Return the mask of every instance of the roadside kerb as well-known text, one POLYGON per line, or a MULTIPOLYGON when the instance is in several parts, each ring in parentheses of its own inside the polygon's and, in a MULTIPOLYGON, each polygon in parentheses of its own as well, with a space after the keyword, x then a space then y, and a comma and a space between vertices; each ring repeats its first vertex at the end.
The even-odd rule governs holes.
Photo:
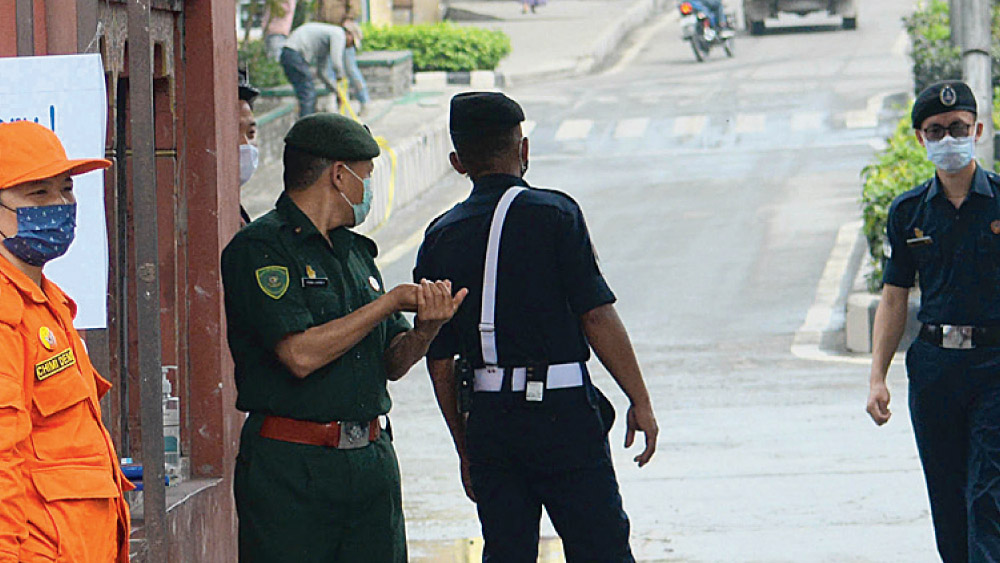
MULTIPOLYGON (((632 31, 646 22, 649 16, 663 9, 664 5, 673 4, 668 0, 638 0, 603 33, 594 44, 588 56, 581 58, 573 71, 574 75, 587 74, 605 65, 612 57, 626 36, 632 31)), ((512 81, 518 77, 511 77, 512 81)))

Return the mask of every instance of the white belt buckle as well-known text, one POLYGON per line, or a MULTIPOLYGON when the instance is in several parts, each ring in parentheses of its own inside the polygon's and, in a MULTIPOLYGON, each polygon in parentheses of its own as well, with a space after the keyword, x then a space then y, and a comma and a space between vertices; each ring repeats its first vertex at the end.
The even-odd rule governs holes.
POLYGON ((363 424, 358 422, 342 422, 340 426, 340 439, 338 449, 356 449, 366 447, 369 442, 369 428, 367 423, 363 424))
POLYGON ((973 349, 973 344, 972 339, 973 327, 967 326, 942 325, 942 347, 949 349, 973 349))

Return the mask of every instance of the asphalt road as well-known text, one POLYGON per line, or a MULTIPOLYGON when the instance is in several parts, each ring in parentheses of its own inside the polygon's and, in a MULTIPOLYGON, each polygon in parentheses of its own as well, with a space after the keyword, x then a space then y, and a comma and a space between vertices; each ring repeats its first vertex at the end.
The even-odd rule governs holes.
MULTIPOLYGON (((643 561, 936 561, 929 512, 905 404, 905 375, 898 364, 890 375, 895 419, 878 430, 864 414, 868 367, 857 363, 802 360, 789 350, 813 303, 840 226, 859 218, 860 169, 870 161, 883 132, 875 124, 882 95, 906 91, 910 83, 900 18, 913 4, 907 0, 863 3, 857 31, 841 31, 835 18, 783 19, 763 37, 738 36, 735 59, 715 50, 707 63, 696 63, 673 18, 663 17, 637 32, 622 50, 622 61, 600 75, 516 87, 508 93, 525 105, 532 156, 528 179, 532 184, 560 188, 581 202, 600 255, 602 268, 619 298, 617 307, 631 334, 656 406, 662 432, 656 457, 647 468, 637 469, 623 446, 622 416, 611 433, 636 558, 643 561)), ((422 365, 392 387, 396 443, 404 479, 404 501, 413 561, 464 561, 476 555, 479 530, 473 505, 464 498, 458 478, 458 464, 422 365)), ((386 284, 408 281, 416 250, 401 237, 382 235, 386 284)), ((444 209, 469 189, 456 175, 446 179, 403 218, 419 226, 421 214, 444 209)), ((628 402, 596 361, 591 363, 597 381, 623 415, 628 402)), ((542 560, 559 560, 558 541, 544 545, 542 560)), ((542 535, 555 535, 546 523, 542 535)))

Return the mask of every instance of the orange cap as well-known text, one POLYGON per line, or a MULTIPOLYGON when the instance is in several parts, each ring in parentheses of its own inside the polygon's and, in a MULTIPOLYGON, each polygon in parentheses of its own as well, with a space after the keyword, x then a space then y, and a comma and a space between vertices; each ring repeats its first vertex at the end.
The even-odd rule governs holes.
POLYGON ((0 123, 0 190, 28 182, 46 179, 68 172, 75 175, 111 166, 111 162, 104 159, 68 159, 64 147, 56 135, 46 127, 30 121, 17 121, 6 123, 0 123))

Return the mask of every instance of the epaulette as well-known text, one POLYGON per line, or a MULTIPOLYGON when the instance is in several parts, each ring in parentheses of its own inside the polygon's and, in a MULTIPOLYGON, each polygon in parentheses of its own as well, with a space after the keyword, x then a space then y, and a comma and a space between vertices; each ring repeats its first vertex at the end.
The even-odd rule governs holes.
POLYGON ((992 171, 985 170, 986 175, 989 180, 996 186, 1000 187, 1000 175, 992 171))
POLYGON ((378 247, 376 242, 370 238, 366 236, 359 233, 354 233, 357 237, 360 242, 367 247, 373 258, 378 256, 378 247))
POLYGON ((932 178, 901 194, 895 198, 894 203, 898 203, 906 200, 915 198, 924 195, 930 187, 934 179, 932 178))
POLYGON ((0 275, 0 323, 6 324, 12 326, 17 326, 21 321, 23 314, 23 301, 21 296, 17 289, 4 278, 0 275))

